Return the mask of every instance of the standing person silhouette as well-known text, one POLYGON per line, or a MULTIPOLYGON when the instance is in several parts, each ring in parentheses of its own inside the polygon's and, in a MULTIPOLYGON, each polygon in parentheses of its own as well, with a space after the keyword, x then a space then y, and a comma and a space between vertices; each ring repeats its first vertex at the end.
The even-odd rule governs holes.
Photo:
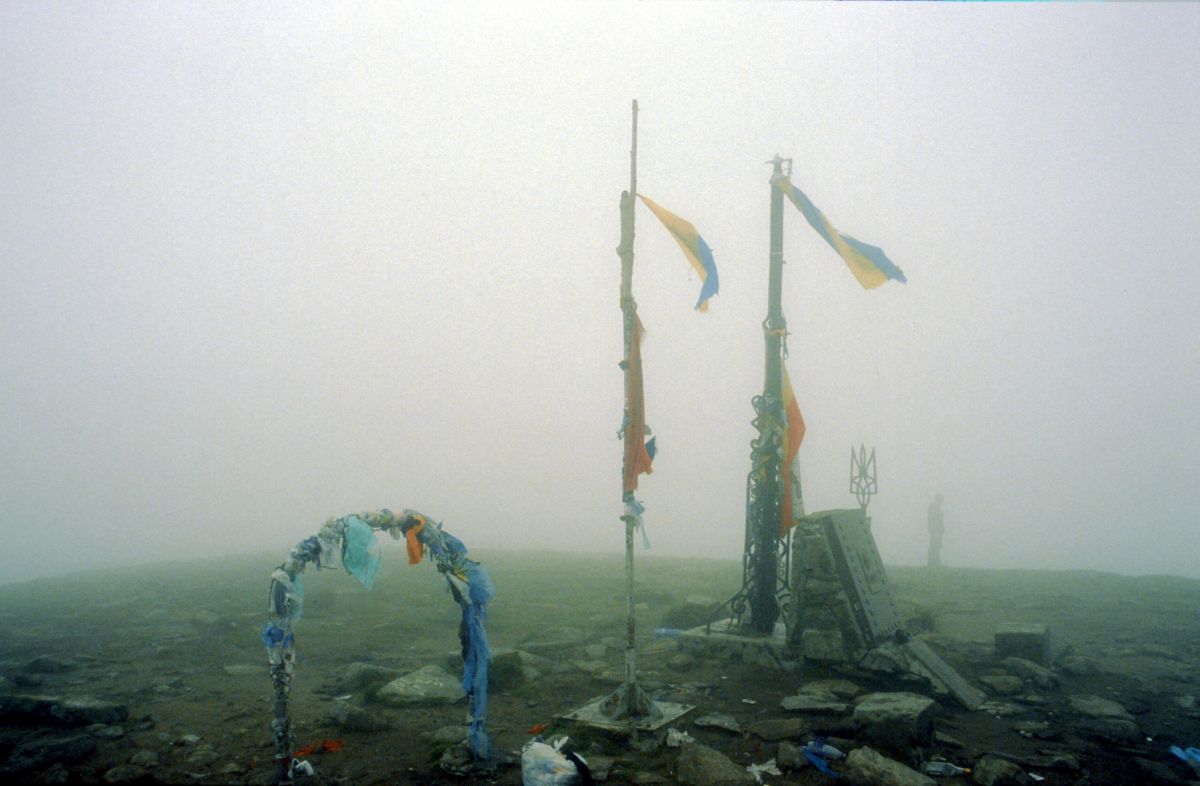
POLYGON ((935 496, 929 507, 927 521, 929 536, 928 567, 941 567, 941 552, 944 530, 943 512, 942 508, 943 496, 939 491, 935 496))

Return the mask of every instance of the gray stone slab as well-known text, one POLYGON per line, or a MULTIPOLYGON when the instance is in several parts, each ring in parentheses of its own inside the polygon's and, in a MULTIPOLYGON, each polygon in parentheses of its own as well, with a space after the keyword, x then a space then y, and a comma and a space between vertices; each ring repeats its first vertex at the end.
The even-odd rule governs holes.
POLYGON ((916 664, 911 664, 917 672, 938 682, 961 704, 969 710, 977 709, 987 698, 983 692, 971 685, 948 664, 929 648, 925 642, 919 639, 910 639, 901 646, 916 664))
POLYGON ((1050 656, 1050 637, 1048 625, 1036 623, 1001 623, 997 628, 994 635, 995 654, 997 658, 1018 657, 1033 661, 1041 665, 1048 665, 1050 656))

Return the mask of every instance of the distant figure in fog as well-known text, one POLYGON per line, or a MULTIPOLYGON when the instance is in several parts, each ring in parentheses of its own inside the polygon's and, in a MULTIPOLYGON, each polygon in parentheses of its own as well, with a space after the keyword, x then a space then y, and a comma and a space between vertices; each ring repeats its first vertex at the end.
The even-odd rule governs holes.
POLYGON ((943 497, 942 493, 937 493, 929 507, 927 520, 929 535, 928 567, 941 567, 941 551, 944 531, 943 512, 942 507, 943 497))

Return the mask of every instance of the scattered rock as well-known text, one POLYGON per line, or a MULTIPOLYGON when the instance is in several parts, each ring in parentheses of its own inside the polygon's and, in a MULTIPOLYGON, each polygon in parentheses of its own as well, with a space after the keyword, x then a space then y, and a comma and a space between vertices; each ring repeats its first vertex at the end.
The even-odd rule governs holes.
POLYGON ((972 775, 972 782, 981 786, 1025 786, 1032 782, 1019 766, 1007 760, 993 756, 985 756, 976 762, 972 775))
POLYGON ((12 678, 13 685, 20 687, 38 687, 44 684, 46 680, 44 676, 40 674, 15 674, 12 678))
POLYGON ((862 747, 853 751, 847 756, 845 774, 850 783, 866 786, 936 786, 934 780, 901 763, 885 757, 870 747, 862 747))
POLYGON ((785 740, 779 742, 776 755, 776 760, 779 767, 785 770, 796 770, 803 769, 811 764, 803 754, 803 746, 785 740))
POLYGON ((572 660, 571 665, 581 671, 594 676, 601 674, 611 664, 606 660, 601 659, 597 660, 572 660))
POLYGON ((1074 695, 1069 697, 1068 704, 1071 709, 1082 716, 1093 718, 1122 718, 1132 720, 1132 716, 1124 706, 1117 702, 1092 695, 1074 695))
POLYGON ((75 670, 80 667, 77 662, 52 656, 40 656, 29 661, 23 666, 23 671, 29 674, 59 674, 75 670))
POLYGON ((910 693, 899 692, 895 693, 877 693, 866 696, 854 707, 853 718, 864 728, 864 736, 875 745, 889 751, 910 751, 914 747, 926 747, 933 739, 933 721, 936 711, 936 703, 928 697, 910 693))
POLYGON ((154 768, 158 766, 160 761, 159 756, 156 752, 149 750, 138 750, 130 759, 129 764, 135 765, 146 768, 154 768))
POLYGON ((1023 720, 1014 724, 1011 728, 1018 733, 1028 738, 1033 738, 1045 740, 1053 740, 1061 738, 1061 733, 1045 721, 1029 720, 1023 720))
POLYGON ((401 706, 452 704, 464 698, 465 694, 458 679, 436 665, 429 665, 392 681, 380 688, 376 695, 377 699, 389 704, 401 706))
POLYGON ((993 700, 982 703, 977 709, 995 717, 1007 717, 1024 713, 1023 709, 1009 702, 998 700, 993 700))
POLYGON ((588 767, 594 779, 598 781, 606 781, 615 763, 615 759, 607 756, 589 755, 586 759, 588 767))
POLYGON ((735 786, 739 784, 755 784, 755 778, 743 768, 719 752, 700 743, 696 742, 681 747, 677 767, 677 782, 686 786, 735 786))
POLYGON ((88 726, 86 730, 94 736, 101 739, 118 739, 125 736, 125 730, 123 726, 98 723, 88 726))
POLYGON ((833 701, 828 701, 807 693, 802 693, 797 695, 784 697, 781 701, 780 705, 782 709, 793 712, 820 714, 845 714, 849 709, 847 704, 833 701))
POLYGON ((191 767, 208 767, 215 763, 219 758, 217 753, 213 749, 206 747, 196 749, 185 759, 185 763, 191 767))
POLYGON ((131 783, 145 778, 148 774, 146 770, 139 766, 132 764, 122 764, 114 767, 106 771, 103 776, 104 782, 113 784, 124 783, 131 783))
MULTIPOLYGON (((488 669, 489 690, 498 692, 515 688, 523 684, 527 680, 525 659, 520 651, 509 648, 493 649, 493 659, 488 669)), ((461 664, 461 655, 458 663, 461 664)))
POLYGON ((1004 696, 1014 695, 1022 691, 1024 687, 1024 683, 1020 678, 1009 675, 989 675, 980 677, 978 680, 991 690, 994 694, 1004 696))
POLYGON ((694 719, 693 724, 702 728, 716 728, 736 733, 741 733, 741 728, 737 720, 729 715, 718 713, 711 713, 694 719))
POLYGON ((607 647, 603 644, 596 643, 587 645, 584 648, 585 656, 590 659, 601 659, 607 652, 607 647))
POLYGON ((681 652, 674 655, 667 660, 667 666, 676 671, 688 671, 695 667, 696 663, 696 659, 690 654, 681 652))
POLYGON ((1049 689, 1057 686, 1058 680, 1052 671, 1030 660, 1017 657, 1008 657, 1003 659, 1000 665, 1008 673, 1022 679, 1031 681, 1038 689, 1049 689))
POLYGON ((389 728, 391 724, 388 720, 348 701, 343 700, 335 702, 329 713, 329 718, 334 724, 343 729, 361 731, 377 731, 389 728))
POLYGON ((1072 676, 1081 677, 1092 676, 1100 672, 1100 667, 1095 659, 1084 655, 1070 655, 1062 658, 1057 667, 1059 671, 1072 676))
POLYGON ((870 671, 883 674, 901 675, 908 673, 908 659, 898 647, 889 644, 877 647, 867 652, 859 662, 861 667, 870 671))
POLYGON ((461 743, 466 739, 467 731, 462 725, 447 725, 430 732, 421 733, 422 740, 429 744, 435 749, 439 751, 447 747, 461 743))
POLYGON ((1116 717, 1085 718, 1072 726, 1077 732, 1085 736, 1104 741, 1125 744, 1134 744, 1142 741, 1143 735, 1138 725, 1132 719, 1116 717))
POLYGON ((347 665, 342 672, 338 683, 340 692, 364 691, 364 693, 371 694, 379 687, 401 676, 402 671, 362 662, 355 662, 347 665))
POLYGON ((94 738, 86 734, 76 734, 65 737, 38 738, 18 746, 9 756, 0 771, 12 774, 26 773, 47 766, 56 762, 65 763, 78 761, 92 754, 98 748, 94 738))
POLYGON ((845 699, 851 699, 863 693, 863 689, 854 683, 843 679, 830 678, 808 682, 801 686, 799 693, 807 693, 815 695, 822 694, 829 694, 835 697, 845 699))
POLYGON ((758 721, 749 725, 746 730, 750 733, 768 742, 774 742, 787 739, 799 739, 812 730, 812 726, 806 719, 796 718, 783 718, 758 721))
POLYGON ((112 724, 126 721, 129 716, 128 706, 87 697, 79 697, 62 701, 52 711, 53 715, 63 722, 72 725, 88 725, 97 723, 112 724))
POLYGON ((63 698, 51 696, 25 695, 0 696, 0 715, 17 718, 76 726, 118 723, 127 720, 129 715, 127 705, 102 701, 88 697, 63 698))

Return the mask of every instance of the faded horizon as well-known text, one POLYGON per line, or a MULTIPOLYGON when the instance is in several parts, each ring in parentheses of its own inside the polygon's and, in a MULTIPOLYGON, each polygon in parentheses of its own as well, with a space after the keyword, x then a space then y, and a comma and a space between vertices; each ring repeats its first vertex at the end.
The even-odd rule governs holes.
POLYGON ((785 203, 783 306, 789 329, 787 365, 808 427, 799 465, 807 510, 851 507, 849 449, 877 450, 879 493, 869 508, 879 549, 888 565, 924 562, 928 502, 944 493, 948 566, 1078 569, 1200 577, 1200 413, 1200 263, 1200 103, 1196 99, 1200 5, 591 4, 460 7, 429 4, 269 5, 11 3, 0 7, 0 129, 4 289, 0 290, 0 498, 5 519, 0 583, 100 567, 290 548, 329 518, 378 507, 421 509, 475 549, 623 550, 620 495, 622 389, 618 199, 629 184, 630 100, 639 100, 638 190, 693 223, 713 248, 722 286, 706 315, 692 309, 701 284, 664 228, 639 204, 634 289, 643 323, 646 413, 660 452, 640 488, 653 555, 741 557, 753 396, 761 392, 768 253, 769 158, 793 158, 793 180, 841 231, 883 248, 909 279, 865 292, 797 211, 785 203))

